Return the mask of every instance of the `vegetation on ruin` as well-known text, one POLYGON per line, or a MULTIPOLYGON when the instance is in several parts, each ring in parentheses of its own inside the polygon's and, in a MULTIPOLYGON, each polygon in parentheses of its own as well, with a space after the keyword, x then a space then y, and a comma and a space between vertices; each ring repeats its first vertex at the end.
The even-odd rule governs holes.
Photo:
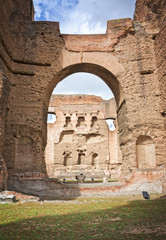
POLYGON ((144 200, 141 195, 139 198, 134 196, 130 197, 106 198, 81 198, 65 201, 55 200, 57 201, 31 202, 23 203, 19 202, 12 204, 0 204, 0 239, 6 240, 31 239, 35 240, 40 239, 52 239, 67 240, 71 239, 75 240, 98 239, 119 239, 123 240, 130 239, 139 240, 144 239, 148 240, 159 239, 166 239, 166 198, 159 199, 156 195, 149 200, 144 200))

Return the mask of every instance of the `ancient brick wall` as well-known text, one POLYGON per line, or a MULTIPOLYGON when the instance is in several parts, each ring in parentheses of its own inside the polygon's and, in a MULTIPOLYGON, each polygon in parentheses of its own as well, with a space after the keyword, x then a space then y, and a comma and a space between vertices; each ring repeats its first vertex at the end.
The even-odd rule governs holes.
POLYGON ((31 0, 26 1, 1 1, 0 15, 1 29, 0 44, 1 65, 6 75, 9 80, 10 90, 8 102, 8 115, 5 121, 6 125, 6 130, 4 135, 5 143, 3 151, 7 166, 10 173, 9 175, 13 175, 13 170, 21 174, 27 171, 29 172, 46 173, 44 159, 44 150, 46 143, 46 125, 47 107, 44 100, 45 90, 48 80, 46 76, 48 68, 53 61, 57 68, 61 65, 59 58, 59 52, 61 48, 62 42, 59 32, 59 23, 53 23, 33 22, 33 7, 31 0), (25 158, 24 151, 28 145, 29 153, 25 158), (24 167, 20 170, 17 166, 19 161, 23 161, 20 164, 24 167), (26 164, 28 160, 34 164, 26 164), (45 81, 41 81, 43 77, 45 81), (45 76, 40 76, 44 74, 45 76))
POLYGON ((87 95, 52 95, 49 107, 49 112, 56 115, 56 122, 52 123, 48 123, 47 132, 47 144, 45 156, 47 171, 49 177, 63 179, 63 178, 74 179, 76 175, 83 174, 87 179, 96 178, 102 179, 103 177, 112 178, 110 177, 118 178, 121 172, 120 167, 122 162, 118 161, 117 130, 110 131, 105 119, 111 118, 116 118, 116 104, 114 99, 106 101, 101 99, 100 97, 87 95))
POLYGON ((166 66, 165 62, 166 56, 166 9, 166 0, 148 0, 140 1, 142 0, 137 0, 136 4, 136 8, 134 16, 134 20, 137 21, 143 22, 148 32, 151 32, 154 43, 154 50, 156 69, 155 71, 157 76, 158 88, 159 88, 158 93, 154 93, 158 100, 158 109, 159 113, 158 120, 158 130, 160 127, 160 131, 157 137, 157 146, 158 144, 157 150, 158 162, 160 166, 165 166, 164 156, 166 155, 166 133, 165 135, 166 127, 166 93, 166 66))
POLYGON ((8 173, 6 165, 4 160, 2 159, 0 159, 0 191, 4 191, 7 190, 7 185, 8 173))
POLYGON ((12 177, 40 179, 46 176, 46 167, 44 159, 44 152, 47 141, 47 126, 46 122, 49 102, 52 92, 57 83, 70 74, 77 72, 87 72, 95 74, 103 79, 113 92, 116 99, 119 143, 122 154, 122 177, 132 178, 132 171, 138 170, 137 150, 141 146, 137 147, 138 140, 141 136, 150 137, 155 149, 155 170, 147 169, 152 173, 159 170, 164 171, 165 163, 165 71, 165 10, 164 5, 166 0, 137 0, 134 22, 130 19, 125 19, 108 21, 106 34, 90 35, 61 35, 59 29, 59 23, 53 22, 32 22, 33 16, 32 1, 15 0, 0 0, 0 62, 1 68, 0 83, 5 82, 1 95, 5 98, 4 109, 1 120, 2 129, 1 142, 2 154, 7 166, 9 174, 9 184, 12 188, 12 177))
POLYGON ((7 78, 2 69, 1 67, 0 69, 0 158, 3 158, 3 149, 4 143, 5 125, 5 120, 7 116, 8 108, 8 97, 10 88, 9 86, 9 82, 7 78))

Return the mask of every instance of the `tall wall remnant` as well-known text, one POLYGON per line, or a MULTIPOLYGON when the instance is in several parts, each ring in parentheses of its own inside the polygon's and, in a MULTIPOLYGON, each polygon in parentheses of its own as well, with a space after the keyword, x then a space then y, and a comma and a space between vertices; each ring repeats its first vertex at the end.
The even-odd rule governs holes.
MULTIPOLYGON (((122 154, 121 181, 126 181, 132 185, 134 180, 139 184, 146 183, 149 187, 149 191, 155 191, 154 186, 164 192, 166 188, 166 178, 165 173, 166 163, 165 159, 166 151, 166 119, 166 103, 165 94, 166 90, 165 77, 165 7, 165 0, 137 0, 134 20, 128 19, 121 19, 108 21, 106 34, 92 35, 72 35, 60 34, 58 22, 41 22, 33 21, 33 0, 0 0, 0 24, 1 28, 0 35, 0 157, 6 164, 8 172, 8 189, 20 190, 32 193, 31 182, 47 180, 46 164, 44 158, 44 153, 47 142, 47 125, 46 121, 50 97, 53 90, 57 83, 70 74, 78 72, 87 72, 99 76, 111 89, 115 97, 117 108, 117 117, 119 137, 119 144, 122 154), (155 148, 153 152, 153 164, 145 157, 147 164, 138 163, 141 155, 139 149, 144 149, 140 143, 142 136, 148 137, 155 148)), ((80 116, 78 126, 84 124, 82 116, 80 116)), ((70 160, 70 154, 65 152, 66 162, 70 160)), ((85 152, 81 152, 79 161, 83 161, 85 152)), ((66 119, 66 124, 70 126, 70 119, 66 119)))
POLYGON ((102 179, 104 177, 111 178, 119 178, 121 171, 121 163, 122 165, 120 154, 118 158, 118 143, 117 138, 118 138, 116 130, 110 132, 108 125, 105 120, 107 118, 116 119, 116 104, 114 99, 108 100, 102 100, 100 97, 87 95, 52 95, 49 107, 49 112, 56 115, 56 122, 52 123, 48 123, 47 132, 47 144, 45 157, 47 173, 50 178, 57 178, 64 179, 62 178, 75 179, 75 175, 84 174, 88 178, 98 178, 102 179), (109 107, 109 113, 107 110, 109 107))

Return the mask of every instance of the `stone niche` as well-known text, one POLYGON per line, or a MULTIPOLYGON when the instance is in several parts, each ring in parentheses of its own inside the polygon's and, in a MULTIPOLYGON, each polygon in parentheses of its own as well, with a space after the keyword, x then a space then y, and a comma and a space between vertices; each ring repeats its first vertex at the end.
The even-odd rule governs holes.
POLYGON ((103 178, 106 174, 110 179, 113 173, 113 178, 119 178, 121 171, 121 162, 118 158, 118 137, 117 130, 111 131, 110 130, 105 120, 108 115, 108 107, 110 103, 109 117, 115 116, 116 108, 115 99, 107 100, 102 100, 102 98, 94 96, 78 95, 53 95, 50 102, 49 108, 49 112, 56 115, 56 122, 52 123, 48 123, 47 134, 47 145, 45 153, 45 157, 47 173, 50 178, 57 178, 61 179, 63 178, 74 179, 79 174, 84 174, 88 178, 103 178))
POLYGON ((18 138, 16 142, 16 152, 15 165, 15 169, 23 172, 28 170, 32 170, 33 169, 33 165, 35 161, 35 154, 33 149, 32 146, 33 143, 31 139, 27 137, 20 137, 22 138, 18 138))
POLYGON ((155 145, 151 137, 149 136, 144 135, 139 137, 136 143, 136 151, 137 161, 137 165, 139 169, 154 168, 156 168, 156 158, 155 149, 155 145))

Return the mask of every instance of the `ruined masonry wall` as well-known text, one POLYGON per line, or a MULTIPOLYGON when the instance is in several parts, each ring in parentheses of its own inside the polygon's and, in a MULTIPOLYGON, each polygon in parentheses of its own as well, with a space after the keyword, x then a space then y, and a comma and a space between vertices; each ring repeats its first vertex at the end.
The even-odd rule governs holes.
POLYGON ((87 179, 96 178, 101 178, 105 177, 109 178, 113 177, 117 179, 121 173, 121 162, 118 161, 117 142, 117 135, 116 130, 111 132, 105 120, 106 116, 110 118, 114 118, 116 113, 116 104, 113 98, 107 101, 95 96, 87 95, 52 95, 49 107, 49 112, 56 114, 56 123, 48 123, 47 132, 47 143, 45 155, 46 167, 49 178, 70 179, 75 179, 75 176, 81 174, 81 173, 85 175, 87 179), (105 114, 108 108, 110 108, 109 113, 105 114))
MULTIPOLYGON (((156 152, 158 160, 158 164, 161 166, 165 166, 164 156, 166 155, 166 133, 165 135, 166 129, 166 72, 166 66, 165 62, 166 56, 166 9, 166 0, 148 0, 140 1, 142 0, 137 0, 136 4, 136 8, 134 16, 134 20, 146 23, 146 27, 147 31, 152 33, 152 38, 154 42, 154 51, 156 68, 155 71, 157 78, 158 86, 155 82, 155 90, 154 95, 156 99, 157 97, 158 112, 159 110, 158 123, 153 127, 158 129, 158 133, 156 137, 157 143, 157 152, 156 152)), ((166 189, 166 184, 163 182, 163 189, 166 189)), ((163 181, 165 183, 166 174, 163 181)), ((154 98, 152 102, 156 101, 154 98)))
POLYGON ((31 174, 33 179, 33 177, 42 178, 46 173, 46 169, 44 159, 44 150, 46 143, 46 123, 47 107, 44 101, 45 88, 47 84, 48 69, 53 61, 57 69, 54 73, 58 70, 58 66, 62 65, 58 59, 63 44, 61 38, 59 35, 59 27, 58 23, 54 23, 32 22, 33 15, 32 2, 31 0, 25 1, 12 1, 6 0, 8 1, 1 1, 0 16, 1 28, 2 30, 0 34, 0 62, 5 74, 6 75, 10 85, 10 91, 8 100, 7 113, 6 120, 5 118, 6 128, 4 135, 5 143, 2 152, 4 158, 9 172, 9 176, 15 175, 20 176, 31 174), (24 154, 25 150, 27 154, 24 154))
POLYGON ((121 19, 108 21, 106 34, 90 35, 61 35, 59 29, 59 22, 33 22, 33 5, 31 0, 7 0, 0 0, 0 84, 1 93, 0 97, 5 103, 2 108, 0 119, 1 136, 0 143, 1 157, 5 160, 8 171, 8 187, 12 189, 14 181, 32 179, 42 179, 47 177, 44 156, 44 152, 47 141, 47 114, 49 102, 52 92, 57 83, 70 74, 77 72, 89 72, 102 78, 114 93, 117 107, 117 114, 119 143, 122 154, 122 168, 121 177, 129 182, 135 172, 139 171, 137 182, 150 175, 150 181, 159 182, 161 189, 166 189, 164 174, 166 163, 165 159, 166 151, 165 146, 166 142, 165 131, 165 86, 165 7, 165 0, 137 0, 134 20, 128 19, 121 19), (136 145, 139 139, 146 137, 154 144, 155 168, 138 169, 138 160, 137 151, 140 147, 136 145), (161 173, 155 176, 155 171, 161 173))

